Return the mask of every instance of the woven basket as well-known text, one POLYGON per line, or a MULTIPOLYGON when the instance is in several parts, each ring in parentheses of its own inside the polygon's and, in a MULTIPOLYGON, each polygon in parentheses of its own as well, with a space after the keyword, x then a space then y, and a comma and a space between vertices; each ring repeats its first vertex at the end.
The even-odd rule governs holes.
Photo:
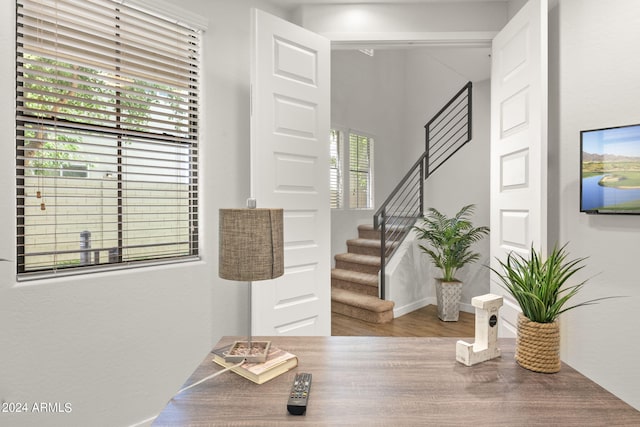
POLYGON ((557 321, 550 323, 541 323, 533 322, 520 313, 518 316, 517 333, 515 356, 517 363, 521 366, 532 371, 546 373, 554 373, 560 370, 561 364, 559 351, 560 343, 559 325, 557 321))

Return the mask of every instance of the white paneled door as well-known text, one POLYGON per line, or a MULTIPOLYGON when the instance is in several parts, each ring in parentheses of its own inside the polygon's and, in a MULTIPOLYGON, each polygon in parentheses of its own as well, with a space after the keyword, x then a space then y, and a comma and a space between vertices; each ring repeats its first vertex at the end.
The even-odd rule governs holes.
MULTIPOLYGON (((514 251, 527 256, 532 245, 546 253, 547 237, 547 31, 548 0, 529 0, 494 39, 492 49, 491 108, 491 265, 497 269, 496 257, 504 260, 509 252, 514 251)), ((516 302, 507 296, 501 309, 500 335, 514 337, 516 333, 517 314, 520 310, 516 302)), ((492 273, 491 293, 502 295, 506 294, 496 283, 492 273)))
POLYGON ((252 335, 330 335, 330 220, 329 185, 330 55, 330 41, 325 38, 255 8, 252 12, 251 117, 251 191, 260 208, 284 208, 285 273, 281 278, 253 283, 252 302, 252 335))

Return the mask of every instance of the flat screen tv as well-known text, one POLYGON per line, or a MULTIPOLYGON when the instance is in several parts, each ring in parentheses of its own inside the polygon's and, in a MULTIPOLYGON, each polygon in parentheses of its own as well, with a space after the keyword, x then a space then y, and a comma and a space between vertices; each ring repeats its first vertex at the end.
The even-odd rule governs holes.
POLYGON ((593 214, 635 214, 640 215, 640 124, 625 126, 581 131, 581 172, 580 211, 593 214))

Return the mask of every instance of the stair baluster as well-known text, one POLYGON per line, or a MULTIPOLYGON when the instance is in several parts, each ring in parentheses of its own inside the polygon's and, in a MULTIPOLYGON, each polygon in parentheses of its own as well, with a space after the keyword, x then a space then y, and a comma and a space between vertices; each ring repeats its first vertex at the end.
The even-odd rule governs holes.
POLYGON ((472 82, 468 82, 425 126, 426 150, 414 164, 374 215, 373 221, 375 230, 381 230, 381 249, 380 258, 381 262, 380 279, 380 298, 384 299, 386 294, 385 283, 385 267, 398 245, 389 250, 384 244, 390 235, 403 238, 424 212, 424 181, 461 148, 472 139, 472 82))

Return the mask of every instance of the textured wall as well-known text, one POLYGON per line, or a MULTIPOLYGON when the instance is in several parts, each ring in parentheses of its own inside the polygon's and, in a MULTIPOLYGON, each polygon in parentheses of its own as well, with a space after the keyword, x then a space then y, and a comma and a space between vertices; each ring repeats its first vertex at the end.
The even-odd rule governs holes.
POLYGON ((640 34, 640 8, 636 0, 564 0, 559 3, 559 15, 552 13, 550 22, 552 51, 550 66, 550 88, 557 87, 557 93, 551 93, 551 101, 558 110, 555 127, 551 129, 550 144, 554 144, 557 157, 550 158, 549 165, 557 176, 555 193, 557 210, 550 212, 550 220, 555 221, 562 242, 569 242, 568 248, 573 257, 589 256, 580 278, 591 278, 577 299, 582 300, 612 295, 627 296, 568 312, 562 319, 562 358, 575 368, 640 410, 640 373, 636 356, 639 352, 637 308, 640 295, 636 265, 640 256, 640 216, 591 216, 579 212, 579 192, 580 130, 640 123, 639 101, 640 97, 640 57, 638 53, 640 34))

